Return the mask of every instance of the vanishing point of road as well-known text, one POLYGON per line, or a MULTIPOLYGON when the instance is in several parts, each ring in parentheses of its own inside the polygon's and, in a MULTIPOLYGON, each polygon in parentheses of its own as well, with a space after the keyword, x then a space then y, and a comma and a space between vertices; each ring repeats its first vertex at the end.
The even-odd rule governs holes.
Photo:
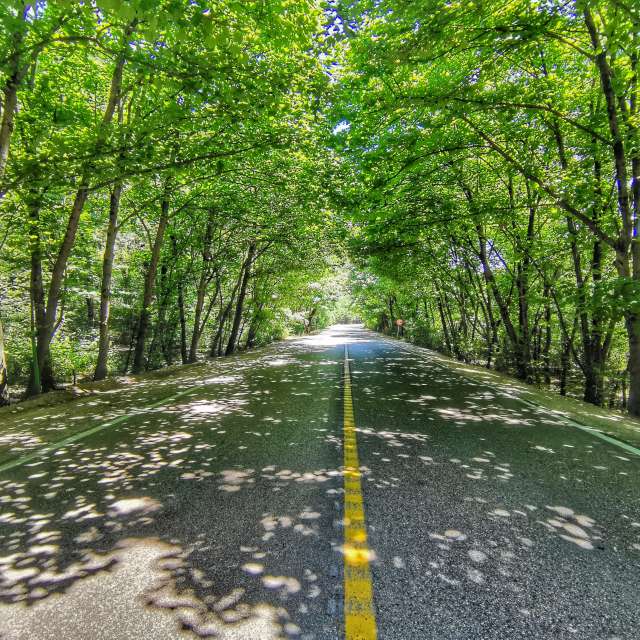
POLYGON ((25 418, 24 451, 0 460, 0 638, 6 640, 238 638, 256 640, 282 638, 363 640, 561 638, 628 640, 640 638, 640 456, 577 428, 541 408, 521 402, 506 386, 466 377, 431 352, 349 326, 338 326, 315 336, 285 342, 229 359, 188 367, 173 377, 143 377, 123 389, 106 391, 52 410, 33 428, 61 434, 41 446, 31 441, 25 418))

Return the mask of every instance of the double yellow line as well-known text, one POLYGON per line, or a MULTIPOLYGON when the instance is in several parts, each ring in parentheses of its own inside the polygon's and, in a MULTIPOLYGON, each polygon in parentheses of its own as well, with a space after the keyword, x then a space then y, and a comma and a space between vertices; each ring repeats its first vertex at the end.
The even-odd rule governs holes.
POLYGON ((344 365, 344 422, 343 426, 344 446, 344 541, 343 549, 344 565, 344 604, 345 640, 376 640, 377 632, 373 599, 373 590, 370 566, 371 552, 368 546, 363 500, 351 387, 348 348, 345 344, 344 365))

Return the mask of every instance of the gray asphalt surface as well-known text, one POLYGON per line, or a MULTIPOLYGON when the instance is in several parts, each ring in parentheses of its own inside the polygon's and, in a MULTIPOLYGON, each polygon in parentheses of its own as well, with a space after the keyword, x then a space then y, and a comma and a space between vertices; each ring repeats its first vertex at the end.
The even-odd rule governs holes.
MULTIPOLYGON (((479 639, 534 638, 637 639, 640 635, 640 459, 510 398, 507 391, 475 383, 435 363, 427 352, 350 327, 338 327, 312 338, 275 345, 223 365, 215 362, 192 371, 180 390, 193 389, 171 403, 144 411, 149 398, 177 391, 164 381, 128 391, 131 418, 0 475, 0 638, 38 640, 220 637, 250 639, 289 638, 342 638, 342 530, 342 360, 346 341, 352 361, 352 389, 370 547, 375 554, 372 568, 379 639, 479 639)), ((66 407, 50 424, 62 431, 74 412, 66 407)), ((105 417, 81 413, 89 428, 105 417)))

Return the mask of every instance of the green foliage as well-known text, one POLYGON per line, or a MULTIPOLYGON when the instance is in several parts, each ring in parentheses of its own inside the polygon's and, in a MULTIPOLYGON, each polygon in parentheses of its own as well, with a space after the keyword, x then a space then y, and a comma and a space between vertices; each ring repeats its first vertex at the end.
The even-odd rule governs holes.
POLYGON ((3 97, 0 137, 0 293, 12 380, 27 383, 32 302, 44 375, 49 363, 60 379, 91 374, 97 359, 115 373, 224 353, 360 317, 369 326, 450 352, 457 358, 511 370, 524 379, 573 391, 583 382, 585 398, 601 404, 608 384, 619 402, 629 369, 631 411, 640 414, 640 331, 640 252, 636 250, 638 198, 638 16, 629 3, 532 1, 463 3, 438 0, 277 1, 177 0, 97 0, 93 2, 3 2, 0 12, 0 87, 3 97), (102 263, 108 237, 116 237, 111 278, 102 263), (100 322, 100 301, 110 304, 108 333, 100 322))
MULTIPOLYGON (((195 343, 196 354, 224 352, 236 315, 239 319, 238 348, 285 337, 296 323, 290 312, 310 313, 311 297, 295 298, 296 286, 324 278, 331 254, 332 216, 322 178, 326 152, 321 142, 325 127, 320 93, 327 84, 325 66, 329 59, 318 54, 325 15, 320 2, 244 2, 169 0, 163 2, 100 0, 95 5, 70 2, 5 3, 0 10, 0 82, 3 92, 18 90, 13 128, 4 139, 9 160, 0 172, 0 284, 12 383, 26 383, 31 366, 29 325, 32 299, 41 298, 48 314, 57 269, 63 280, 54 301, 55 318, 44 318, 39 336, 59 382, 94 373, 100 328, 101 290, 106 282, 102 264, 110 207, 115 193, 121 190, 110 292, 109 335, 108 370, 119 374, 131 367, 133 347, 140 341, 140 320, 146 307, 150 327, 141 344, 146 367, 158 367, 175 361, 195 343), (89 187, 88 199, 74 223, 72 205, 82 184, 89 187), (165 199, 168 203, 166 231, 158 236, 165 199), (43 284, 35 288, 29 278, 41 269, 43 284), (254 260, 246 264, 247 249, 256 246, 254 260), (159 246, 156 274, 152 263, 155 244, 159 246), (247 286, 242 298, 239 285, 246 272, 247 286), (219 348, 211 343, 219 333, 219 348)), ((315 324, 328 322, 324 307, 315 324)))
POLYGON ((342 62, 331 113, 333 146, 342 166, 335 171, 349 182, 336 187, 336 196, 346 212, 352 258, 363 273, 353 287, 365 321, 372 327, 396 333, 395 319, 405 319, 404 332, 411 339, 449 352, 461 360, 495 364, 531 381, 556 382, 565 393, 568 378, 584 382, 584 398, 599 403, 612 401, 604 393, 606 378, 614 385, 615 403, 621 399, 619 382, 630 362, 633 412, 640 413, 640 353, 627 351, 624 330, 631 344, 637 335, 633 319, 639 312, 637 286, 640 269, 640 254, 633 252, 632 206, 638 206, 640 192, 626 193, 623 187, 638 170, 633 159, 639 142, 637 125, 638 47, 637 12, 618 3, 592 2, 463 2, 378 0, 337 4, 335 33, 342 62))

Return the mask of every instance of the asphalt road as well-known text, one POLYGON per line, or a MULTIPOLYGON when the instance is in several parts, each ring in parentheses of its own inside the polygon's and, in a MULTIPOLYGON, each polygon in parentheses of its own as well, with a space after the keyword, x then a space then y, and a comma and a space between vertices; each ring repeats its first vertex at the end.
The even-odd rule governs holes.
POLYGON ((9 640, 236 638, 259 640, 274 638, 344 638, 343 506, 343 363, 345 342, 351 359, 351 388, 378 639, 634 639, 640 638, 640 458, 567 425, 542 410, 521 404, 505 390, 474 382, 444 367, 427 352, 350 327, 337 327, 318 336, 272 346, 221 364, 216 362, 194 369, 174 387, 167 378, 104 397, 95 411, 66 408, 47 418, 48 427, 66 434, 69 422, 78 417, 88 429, 106 424, 110 402, 125 419, 0 473, 0 639, 9 640))

